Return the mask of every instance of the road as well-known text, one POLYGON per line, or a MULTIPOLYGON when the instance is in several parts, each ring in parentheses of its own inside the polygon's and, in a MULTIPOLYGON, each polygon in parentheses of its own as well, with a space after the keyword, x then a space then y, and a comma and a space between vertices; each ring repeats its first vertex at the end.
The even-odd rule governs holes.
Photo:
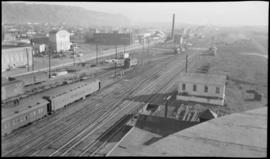
MULTIPOLYGON (((34 70, 36 71, 32 71, 21 73, 19 73, 15 75, 13 75, 13 77, 29 74, 42 71, 46 71, 49 70, 49 67, 45 67, 45 68, 34 70)), ((88 55, 84 55, 80 60, 80 62, 83 62, 96 59, 96 58, 95 54, 86 54, 88 55)), ((103 51, 101 56, 100 54, 99 57, 99 58, 108 56, 113 55, 115 54, 115 50, 114 49, 110 49, 110 50, 103 51)), ((142 48, 143 46, 139 44, 135 44, 133 45, 132 45, 128 47, 126 47, 125 51, 129 51, 142 48)), ((72 65, 75 63, 71 62, 68 62, 66 63, 54 66, 51 66, 51 70, 59 68, 66 66, 72 65)), ((161 41, 155 41, 157 42, 153 42, 148 45, 151 46, 161 41)), ((124 49, 124 47, 120 47, 117 49, 124 49)), ((147 48, 146 46, 145 49, 147 48)))

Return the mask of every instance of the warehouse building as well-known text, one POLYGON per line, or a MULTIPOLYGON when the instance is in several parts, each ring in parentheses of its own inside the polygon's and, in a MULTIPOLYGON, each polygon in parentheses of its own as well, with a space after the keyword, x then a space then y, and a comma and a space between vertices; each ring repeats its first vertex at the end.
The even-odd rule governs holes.
POLYGON ((70 33, 68 31, 64 30, 54 30, 49 32, 49 45, 51 49, 57 52, 65 51, 69 50, 71 45, 70 38, 70 33))
POLYGON ((114 32, 112 33, 94 33, 94 41, 97 43, 107 45, 128 45, 132 44, 133 40, 133 34, 131 33, 122 33, 114 32))
POLYGON ((226 76, 222 75, 205 74, 197 73, 185 73, 181 75, 181 78, 179 82, 178 89, 177 100, 197 102, 223 106, 224 105, 225 93, 225 88, 226 76))
POLYGON ((45 49, 49 42, 49 38, 47 37, 35 37, 31 39, 31 43, 33 47, 34 54, 37 54, 45 52, 45 49))
POLYGON ((23 66, 32 66, 32 47, 13 47, 11 48, 2 48, 2 72, 7 70, 7 69, 20 67, 23 66))

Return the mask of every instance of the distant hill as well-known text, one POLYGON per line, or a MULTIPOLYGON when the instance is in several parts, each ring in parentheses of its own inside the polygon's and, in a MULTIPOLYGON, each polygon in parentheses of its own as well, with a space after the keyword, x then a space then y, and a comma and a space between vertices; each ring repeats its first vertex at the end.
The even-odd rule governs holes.
POLYGON ((95 25, 99 26, 104 25, 129 25, 129 20, 125 16, 117 14, 111 14, 102 12, 98 12, 84 9, 85 8, 70 6, 53 5, 43 4, 35 4, 13 3, 2 3, 2 23, 13 23, 17 24, 30 22, 33 23, 37 22, 38 23, 44 23, 61 24, 65 23, 68 24, 86 26, 90 26, 95 25))

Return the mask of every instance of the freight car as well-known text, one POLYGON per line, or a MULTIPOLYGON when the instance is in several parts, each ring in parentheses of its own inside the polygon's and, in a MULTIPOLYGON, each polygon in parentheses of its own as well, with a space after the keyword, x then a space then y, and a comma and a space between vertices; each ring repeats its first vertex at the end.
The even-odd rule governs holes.
POLYGON ((75 101, 85 97, 99 90, 101 86, 100 80, 92 80, 94 81, 80 82, 67 86, 47 91, 41 99, 41 97, 37 98, 31 98, 29 97, 21 100, 18 106, 10 107, 2 107, 2 136, 9 133, 18 128, 24 126, 33 122, 65 106, 74 102, 75 101))
POLYGON ((1 125, 2 131, 2 136, 9 133, 18 128, 26 125, 43 117, 47 115, 47 107, 49 102, 46 100, 40 98, 38 99, 30 99, 22 101, 19 106, 5 108, 2 108, 2 118, 1 125))
POLYGON ((43 98, 49 101, 48 113, 50 113, 51 115, 52 112, 64 107, 78 100, 83 99, 88 95, 89 95, 99 90, 100 88, 100 81, 98 80, 92 80, 94 81, 80 82, 76 83, 70 86, 72 87, 68 88, 65 88, 65 87, 54 90, 48 91, 46 94, 43 98))
POLYGON ((1 95, 1 100, 2 102, 12 97, 14 97, 24 93, 24 82, 19 80, 13 80, 11 81, 5 80, 4 81, 2 77, 1 95))
POLYGON ((12 77, 9 79, 14 79, 23 81, 25 85, 26 86, 34 84, 43 82, 48 80, 48 73, 46 72, 36 72, 36 73, 24 75, 12 77))

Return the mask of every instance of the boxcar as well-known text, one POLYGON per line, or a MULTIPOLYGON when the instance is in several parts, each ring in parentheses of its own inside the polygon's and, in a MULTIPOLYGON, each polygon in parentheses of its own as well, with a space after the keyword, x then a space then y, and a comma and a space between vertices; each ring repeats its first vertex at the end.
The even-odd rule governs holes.
POLYGON ((7 81, 7 80, 3 82, 2 81, 1 92, 1 101, 3 101, 7 99, 24 93, 24 82, 19 80, 7 81))
POLYGON ((24 75, 12 77, 13 78, 14 78, 18 80, 24 81, 25 86, 38 83, 43 82, 47 80, 48 80, 48 73, 46 72, 36 72, 36 73, 24 75))
POLYGON ((44 99, 48 100, 49 102, 49 108, 48 112, 50 113, 59 109, 78 100, 83 99, 88 95, 97 91, 100 89, 100 81, 98 80, 92 80, 94 81, 79 82, 70 85, 56 90, 48 91, 44 97, 44 99))
POLYGON ((47 114, 47 107, 49 102, 41 98, 37 99, 30 99, 20 102, 20 105, 14 107, 2 108, 2 119, 1 123, 2 131, 2 136, 10 133, 14 130, 21 127, 33 122, 43 117, 47 114))

